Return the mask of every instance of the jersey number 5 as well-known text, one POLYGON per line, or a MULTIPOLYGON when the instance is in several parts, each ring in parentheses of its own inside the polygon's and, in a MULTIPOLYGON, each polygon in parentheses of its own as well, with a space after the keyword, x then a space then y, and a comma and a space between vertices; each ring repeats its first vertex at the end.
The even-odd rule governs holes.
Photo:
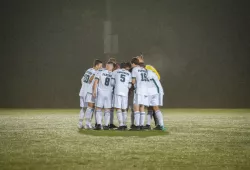
POLYGON ((109 86, 110 80, 110 78, 106 77, 105 80, 105 85, 108 86, 109 86))
POLYGON ((121 82, 125 82, 125 75, 123 74, 121 74, 120 79, 121 82))

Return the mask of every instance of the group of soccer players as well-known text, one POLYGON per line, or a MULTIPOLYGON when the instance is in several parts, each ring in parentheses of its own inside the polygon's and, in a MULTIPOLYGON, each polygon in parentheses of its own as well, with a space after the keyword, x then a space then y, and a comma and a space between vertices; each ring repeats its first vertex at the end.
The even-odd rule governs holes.
POLYGON ((163 105, 163 98, 164 92, 159 79, 160 79, 159 73, 150 65, 144 65, 143 55, 132 58, 131 62, 122 62, 119 66, 114 58, 110 58, 103 69, 103 62, 97 59, 94 62, 93 68, 87 70, 81 80, 82 86, 79 94, 80 98, 80 105, 81 109, 79 119, 79 128, 102 130, 100 129, 107 130, 116 128, 119 130, 127 130, 127 113, 130 107, 131 109, 131 123, 130 130, 142 130, 146 129, 150 130, 152 126, 150 126, 152 117, 154 117, 156 127, 153 129, 158 130, 165 130, 162 113, 158 107, 163 105), (118 128, 113 124, 114 116, 114 111, 116 111, 117 117, 119 124, 118 128), (147 107, 147 120, 146 127, 144 124, 146 115, 144 108, 147 107), (93 116, 95 119, 95 127, 93 128, 91 124, 93 116), (82 124, 85 117, 85 126, 82 124))

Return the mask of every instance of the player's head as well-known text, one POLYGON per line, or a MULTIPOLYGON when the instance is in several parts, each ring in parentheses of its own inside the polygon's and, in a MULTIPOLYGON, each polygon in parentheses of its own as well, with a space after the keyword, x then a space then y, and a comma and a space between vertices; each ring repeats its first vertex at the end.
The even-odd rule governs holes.
POLYGON ((125 69, 126 65, 125 61, 124 63, 123 61, 121 64, 120 62, 120 67, 121 69, 125 69))
POLYGON ((93 67, 97 69, 103 68, 102 67, 102 61, 98 59, 95 59, 94 62, 93 67))
POLYGON ((142 54, 141 55, 136 57, 139 61, 140 63, 144 63, 144 58, 142 54))
POLYGON ((115 58, 109 58, 108 62, 118 63, 117 62, 115 58))
POLYGON ((131 66, 134 67, 139 65, 140 64, 138 59, 139 58, 135 57, 133 58, 132 58, 131 62, 131 66))
POLYGON ((110 61, 108 63, 107 61, 106 68, 108 71, 112 71, 115 66, 115 63, 114 63, 110 61))
POLYGON ((131 63, 130 62, 126 62, 125 64, 125 68, 126 70, 130 70, 131 68, 131 63))

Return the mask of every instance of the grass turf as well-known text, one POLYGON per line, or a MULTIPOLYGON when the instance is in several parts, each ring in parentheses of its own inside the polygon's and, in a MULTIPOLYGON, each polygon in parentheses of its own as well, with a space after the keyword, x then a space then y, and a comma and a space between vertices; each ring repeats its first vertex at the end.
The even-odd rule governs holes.
POLYGON ((150 131, 142 132, 135 132, 127 131, 123 132, 113 131, 88 131, 84 130, 80 131, 77 128, 78 110, 51 110, 47 109, 39 110, 16 110, 0 109, 0 169, 131 169, 204 169, 250 169, 250 110, 189 109, 175 109, 163 110, 165 122, 168 128, 167 132, 150 131))

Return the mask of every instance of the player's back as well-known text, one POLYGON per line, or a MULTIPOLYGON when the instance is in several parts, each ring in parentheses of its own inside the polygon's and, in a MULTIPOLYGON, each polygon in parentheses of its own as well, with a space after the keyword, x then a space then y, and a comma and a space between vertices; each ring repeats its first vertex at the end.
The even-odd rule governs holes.
POLYGON ((116 95, 127 96, 128 96, 129 86, 131 82, 131 73, 125 69, 119 69, 113 72, 113 77, 115 80, 115 89, 114 91, 116 95))
POLYGON ((90 78, 94 75, 95 75, 96 70, 92 68, 89 68, 84 74, 84 75, 81 80, 82 86, 81 90, 80 91, 80 95, 84 95, 82 94, 85 93, 89 92, 89 89, 92 87, 90 82, 90 78))
POLYGON ((148 91, 149 95, 160 94, 164 94, 164 92, 161 84, 158 78, 157 74, 150 70, 147 70, 148 74, 148 81, 149 79, 148 86, 148 91))
POLYGON ((137 66, 133 68, 132 73, 132 78, 135 78, 136 79, 135 88, 136 88, 135 91, 136 94, 147 95, 148 93, 148 85, 147 70, 145 68, 138 66, 137 66))
POLYGON ((105 69, 103 70, 98 72, 97 76, 96 74, 96 79, 100 80, 99 81, 98 86, 98 91, 105 91, 113 93, 112 92, 113 88, 111 84, 112 74, 112 72, 105 69))

